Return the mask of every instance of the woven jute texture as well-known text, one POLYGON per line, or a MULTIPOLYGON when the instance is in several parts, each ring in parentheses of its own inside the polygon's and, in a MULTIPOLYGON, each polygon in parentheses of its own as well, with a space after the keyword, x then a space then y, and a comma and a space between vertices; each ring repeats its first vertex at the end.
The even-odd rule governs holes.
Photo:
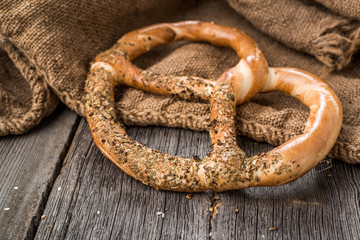
POLYGON ((354 18, 360 20, 360 2, 357 0, 315 0, 318 2, 322 4, 333 11, 334 12, 339 14, 340 15, 350 18, 354 18))
MULTIPOLYGON (((238 12, 242 14, 258 28, 265 33, 282 42, 288 46, 314 55, 318 60, 322 62, 331 70, 336 69, 340 70, 349 63, 353 54, 357 51, 360 46, 360 25, 359 21, 346 18, 337 15, 310 0, 295 1, 283 0, 265 0, 261 1, 253 0, 227 0, 232 7, 238 12)), ((347 4, 351 6, 351 0, 347 4)))
MULTIPOLYGON (((125 33, 136 28, 158 22, 170 22, 190 19, 214 22, 243 30, 253 37, 266 56, 270 66, 296 67, 321 76, 335 91, 341 100, 344 110, 344 121, 340 135, 329 156, 339 158, 350 163, 360 162, 360 71, 360 57, 356 54, 359 23, 344 16, 336 15, 318 3, 303 1, 278 0, 284 4, 280 7, 282 14, 276 14, 280 6, 273 1, 261 1, 270 3, 259 8, 256 1, 192 1, 141 0, 137 1, 61 1, 49 0, 15 1, 0 2, 0 45, 3 51, 0 55, 1 66, 0 87, 0 135, 24 133, 56 108, 58 98, 77 113, 83 115, 84 84, 91 60, 99 53, 109 48, 125 33), (296 20, 291 12, 304 14, 310 11, 311 19, 296 20), (330 63, 322 60, 313 48, 323 44, 322 48, 324 59, 331 59, 330 63), (338 41, 339 36, 351 44, 344 48, 338 41), (300 39, 299 32, 304 32, 304 36, 300 39), (255 17, 263 12, 263 17, 255 17), (338 21, 345 22, 339 25, 338 21)), ((259 141, 265 141, 274 145, 278 145, 301 133, 309 113, 308 109, 295 99, 278 92, 258 94, 250 101, 237 107, 237 132, 259 141)), ((136 89, 119 87, 116 92, 118 115, 128 125, 157 125, 173 127, 181 127, 196 130, 206 130, 209 117, 209 104, 188 102, 177 99, 149 94, 136 89)), ((136 59, 135 64, 142 68, 160 73, 174 75, 191 75, 205 77, 216 80, 222 73, 240 60, 231 49, 217 47, 204 43, 179 42, 162 46, 136 59)))

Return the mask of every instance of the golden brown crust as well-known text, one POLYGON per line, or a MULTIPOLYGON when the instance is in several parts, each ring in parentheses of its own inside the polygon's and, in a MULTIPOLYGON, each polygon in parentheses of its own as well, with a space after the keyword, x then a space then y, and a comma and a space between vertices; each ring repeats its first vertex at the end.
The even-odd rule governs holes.
POLYGON ((342 123, 342 108, 337 96, 326 84, 315 76, 300 70, 287 68, 268 68, 265 58, 252 39, 244 33, 235 29, 210 23, 195 21, 184 21, 186 22, 158 24, 136 30, 125 35, 109 50, 97 56, 91 68, 86 85, 87 98, 86 107, 87 117, 94 140, 104 154, 127 174, 157 189, 192 192, 208 190, 221 191, 257 186, 281 185, 297 179, 307 172, 326 156, 334 144, 342 123), (172 156, 147 147, 133 140, 126 133, 124 127, 116 117, 114 105, 114 86, 123 84, 141 89, 155 94, 174 95, 184 99, 192 100, 211 101, 211 116, 209 128, 213 149, 203 160, 172 156), (279 90, 297 98, 310 108, 309 120, 303 134, 265 154, 248 158, 236 143, 234 119, 236 105, 249 99, 258 92, 274 91, 279 90), (196 77, 168 77, 141 70, 132 65, 130 61, 141 54, 159 45, 178 40, 206 41, 215 45, 232 47, 241 59, 239 64, 225 72, 216 82, 196 77))

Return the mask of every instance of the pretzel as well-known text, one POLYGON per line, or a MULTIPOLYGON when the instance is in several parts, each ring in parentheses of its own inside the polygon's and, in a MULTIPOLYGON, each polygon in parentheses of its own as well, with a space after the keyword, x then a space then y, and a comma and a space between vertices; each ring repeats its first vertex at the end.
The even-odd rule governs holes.
POLYGON ((342 107, 338 98, 328 85, 317 77, 304 71, 292 68, 269 68, 265 58, 252 39, 245 33, 236 29, 211 23, 195 21, 184 21, 176 23, 157 24, 125 34, 111 49, 98 55, 92 64, 86 83, 86 116, 95 142, 103 154, 127 174, 154 188, 173 191, 196 192, 211 190, 218 192, 257 186, 270 186, 281 185, 298 179, 319 163, 332 148, 340 131, 342 120, 342 107), (211 113, 209 129, 213 149, 203 160, 169 155, 147 147, 135 141, 126 134, 124 126, 116 116, 114 101, 114 87, 120 85, 128 85, 154 94, 173 95, 187 100, 210 101, 211 113), (248 100, 258 92, 268 92, 277 90, 293 96, 310 108, 310 114, 303 133, 267 153, 249 157, 237 146, 234 119, 236 106, 248 100), (237 65, 223 73, 217 81, 187 76, 166 76, 142 70, 132 65, 131 60, 159 45, 178 40, 197 41, 205 41, 218 46, 225 46, 233 48, 241 59, 237 65))

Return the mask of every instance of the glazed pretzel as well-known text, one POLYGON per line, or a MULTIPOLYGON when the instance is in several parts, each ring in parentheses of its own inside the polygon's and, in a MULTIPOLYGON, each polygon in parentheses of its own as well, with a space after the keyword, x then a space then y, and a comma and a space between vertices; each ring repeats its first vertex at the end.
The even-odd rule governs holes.
POLYGON ((326 83, 310 73, 292 68, 268 68, 266 60, 254 41, 245 33, 229 27, 196 21, 186 21, 182 22, 152 25, 126 34, 109 50, 97 56, 91 67, 85 89, 87 93, 86 114, 95 143, 107 157, 127 174, 157 189, 176 191, 197 192, 206 190, 221 191, 246 188, 253 186, 270 186, 284 184, 295 180, 303 175, 319 163, 331 149, 340 131, 342 120, 342 109, 339 99, 326 83), (213 149, 203 160, 172 156, 147 147, 135 141, 126 134, 123 124, 117 119, 114 104, 114 87, 122 84, 138 88, 151 93, 166 95, 174 95, 184 99, 210 101, 211 105, 211 116, 209 128, 213 149), (235 106, 249 99, 257 93, 279 90, 298 99, 310 108, 310 114, 303 133, 267 153, 256 156, 249 157, 237 146, 235 130, 235 106), (233 48, 241 59, 237 65, 223 73, 216 82, 196 77, 169 77, 141 70, 130 63, 133 59, 156 46, 177 40, 206 41, 218 46, 227 46, 233 48))

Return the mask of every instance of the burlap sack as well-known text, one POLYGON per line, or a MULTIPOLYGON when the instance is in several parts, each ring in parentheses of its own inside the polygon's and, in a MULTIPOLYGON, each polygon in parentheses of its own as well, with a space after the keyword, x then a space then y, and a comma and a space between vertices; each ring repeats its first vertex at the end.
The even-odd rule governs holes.
POLYGON ((0 47, 7 52, 8 57, 2 53, 2 72, 0 83, 0 135, 15 134, 23 133, 31 128, 56 107, 56 97, 49 91, 49 86, 63 102, 78 113, 83 115, 83 94, 84 82, 90 62, 96 54, 111 46, 121 35, 135 28, 161 21, 166 21, 177 11, 183 8, 181 0, 168 1, 164 0, 117 1, 78 1, 34 0, 28 1, 13 0, 0 2, 0 47), (20 70, 13 70, 14 65, 20 70), (9 64, 10 59, 14 64, 9 64))
MULTIPOLYGON (((313 55, 320 61, 324 63, 331 70, 335 69, 339 70, 348 64, 354 53, 360 48, 360 22, 339 16, 311 1, 271 0, 265 0, 261 1, 255 0, 227 0, 235 10, 243 15, 258 28, 265 33, 291 47, 301 51, 304 51, 313 55)), ((332 1, 323 1, 327 3, 332 1)))
POLYGON ((359 20, 360 20, 360 2, 357 0, 315 0, 330 9, 334 12, 339 14, 345 17, 351 18, 355 18, 359 20))
MULTIPOLYGON (((186 7, 181 1, 136 1, 124 1, 120 3, 76 1, 51 1, 43 2, 36 0, 32 4, 10 1, 2 4, 0 28, 2 41, 11 45, 15 52, 31 64, 34 73, 42 83, 46 82, 61 100, 80 114, 83 114, 83 87, 90 62, 96 54, 108 48, 123 34, 131 29, 157 22, 196 19, 228 25, 244 30, 255 39, 271 66, 290 66, 300 68, 324 77, 339 96, 344 106, 344 122, 340 136, 330 155, 351 163, 360 162, 360 71, 354 67, 360 60, 355 57, 348 67, 340 72, 325 75, 324 65, 309 55, 294 51, 260 32, 223 1, 186 2, 186 7)), ((277 145, 300 133, 303 129, 309 111, 296 100, 280 93, 271 93, 256 96, 249 102, 238 107, 237 128, 240 133, 259 141, 265 141, 277 145)), ((209 120, 209 105, 205 103, 195 103, 144 93, 136 89, 120 88, 117 95, 119 115, 127 124, 146 125, 159 125, 190 128, 196 130, 205 130, 209 120)), ((203 43, 188 43, 180 42, 161 47, 135 60, 137 65, 160 73, 178 75, 194 75, 215 79, 225 70, 236 63, 238 58, 231 49, 219 48, 203 43)), ((14 70, 12 65, 4 69, 5 77, 1 76, 0 83, 1 95, 0 102, 9 109, 1 112, 0 125, 0 134, 21 133, 23 129, 7 128, 13 104, 29 111, 30 104, 18 100, 14 84, 10 82, 11 87, 4 87, 11 77, 19 79, 19 72, 8 74, 14 70), (14 104, 5 96, 3 92, 12 97, 14 104)), ((13 61, 17 61, 9 50, 3 47, 13 61)), ((22 83, 28 94, 32 88, 22 83)), ((3 54, 3 60, 9 64, 9 59, 3 54)), ((33 103, 37 94, 33 93, 33 103)), ((47 104, 48 109, 55 104, 47 104)), ((273 6, 267 6, 267 12, 273 6)))

